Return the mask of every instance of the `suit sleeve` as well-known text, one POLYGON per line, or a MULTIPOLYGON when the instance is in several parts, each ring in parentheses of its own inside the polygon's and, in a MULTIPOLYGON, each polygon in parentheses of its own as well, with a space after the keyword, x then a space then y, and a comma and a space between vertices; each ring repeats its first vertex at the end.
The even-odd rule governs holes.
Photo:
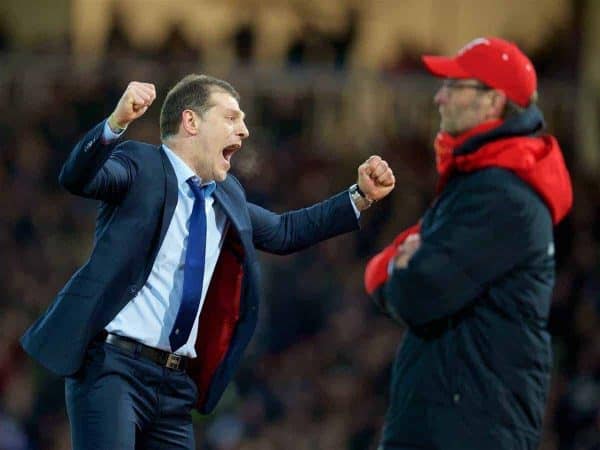
POLYGON ((136 167, 134 163, 124 150, 123 146, 117 147, 119 141, 105 144, 102 139, 102 133, 104 126, 104 121, 97 125, 82 139, 75 146, 61 170, 59 177, 59 183, 70 192, 76 195, 112 202, 118 202, 128 190, 136 173, 136 167))
POLYGON ((527 202, 520 194, 509 193, 503 186, 486 186, 454 193, 453 206, 421 233, 421 246, 405 269, 394 269, 383 289, 383 295, 386 309, 394 316, 401 318, 409 327, 417 327, 455 314, 476 300, 494 280, 498 279, 515 267, 525 258, 535 243, 534 213, 530 212, 532 208, 531 201, 527 202))
POLYGON ((277 214, 252 203, 248 204, 253 230, 253 238, 256 248, 275 254, 288 254, 308 247, 314 244, 337 235, 358 229, 359 225, 347 191, 343 192, 313 206, 281 214, 277 214))

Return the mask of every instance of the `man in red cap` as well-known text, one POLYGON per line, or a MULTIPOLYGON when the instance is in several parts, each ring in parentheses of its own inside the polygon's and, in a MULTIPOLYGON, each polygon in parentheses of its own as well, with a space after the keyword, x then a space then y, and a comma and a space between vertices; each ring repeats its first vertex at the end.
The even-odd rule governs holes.
POLYGON ((383 311, 408 328, 393 368, 390 405, 383 430, 380 450, 437 449, 538 449, 544 408, 548 392, 552 356, 547 323, 554 280, 553 228, 568 212, 572 203, 572 187, 556 138, 541 132, 545 122, 536 104, 537 80, 532 62, 513 44, 498 38, 479 38, 469 43, 453 57, 423 56, 425 67, 444 82, 434 97, 441 117, 440 130, 434 142, 438 174, 438 197, 416 225, 398 235, 389 246, 370 260, 365 273, 366 289, 383 311))

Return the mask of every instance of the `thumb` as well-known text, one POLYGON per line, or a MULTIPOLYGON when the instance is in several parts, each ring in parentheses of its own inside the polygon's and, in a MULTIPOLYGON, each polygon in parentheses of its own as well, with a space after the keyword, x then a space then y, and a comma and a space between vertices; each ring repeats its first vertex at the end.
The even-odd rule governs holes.
POLYGON ((413 233, 415 234, 411 234, 407 237, 405 242, 408 243, 420 243, 420 234, 418 233, 413 233))
POLYGON ((409 239, 404 243, 404 247, 405 251, 411 254, 415 253, 420 247, 420 240, 418 237, 417 239, 413 239, 409 240, 409 239))

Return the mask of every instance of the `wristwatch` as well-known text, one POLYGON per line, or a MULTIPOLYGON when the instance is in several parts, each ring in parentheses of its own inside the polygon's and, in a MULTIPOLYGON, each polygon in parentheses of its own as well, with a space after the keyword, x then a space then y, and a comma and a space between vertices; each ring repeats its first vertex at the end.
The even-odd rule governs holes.
POLYGON ((357 184, 354 184, 349 188, 349 192, 352 200, 355 205, 360 211, 364 210, 368 208, 372 205, 373 201, 370 199, 362 192, 357 184))
POLYGON ((111 123, 112 121, 112 113, 107 120, 108 127, 109 127, 112 132, 118 135, 119 135, 125 131, 127 127, 121 127, 115 124, 111 123))

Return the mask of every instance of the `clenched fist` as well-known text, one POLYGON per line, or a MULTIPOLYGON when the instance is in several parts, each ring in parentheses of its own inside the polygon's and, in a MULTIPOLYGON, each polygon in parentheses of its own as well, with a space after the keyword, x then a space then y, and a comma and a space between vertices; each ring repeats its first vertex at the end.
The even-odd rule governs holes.
POLYGON ((395 185, 395 178, 392 171, 387 162, 377 155, 373 155, 358 167, 358 179, 357 183, 359 187, 369 200, 375 201, 379 200, 388 195, 393 189, 395 185))
POLYGON ((126 128, 130 123, 143 115, 156 98, 156 90, 154 84, 134 81, 128 84, 126 89, 109 119, 109 126, 121 128, 126 128))

